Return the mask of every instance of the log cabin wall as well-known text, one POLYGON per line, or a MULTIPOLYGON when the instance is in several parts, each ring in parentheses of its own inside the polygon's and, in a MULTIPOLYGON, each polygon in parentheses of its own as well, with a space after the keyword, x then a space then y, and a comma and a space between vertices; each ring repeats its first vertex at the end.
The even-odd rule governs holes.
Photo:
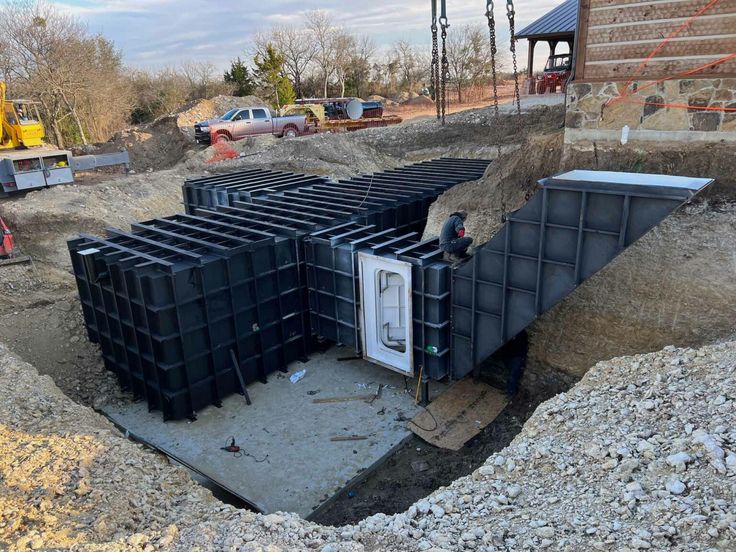
POLYGON ((736 52, 736 0, 580 0, 574 81, 568 90, 566 130, 566 143, 596 140, 620 140, 623 127, 628 125, 630 140, 736 141, 736 56, 721 63, 715 62, 736 52), (689 24, 657 51, 649 61, 643 64, 666 38, 690 20, 689 24), (690 18, 707 6, 707 10, 695 18, 690 18))

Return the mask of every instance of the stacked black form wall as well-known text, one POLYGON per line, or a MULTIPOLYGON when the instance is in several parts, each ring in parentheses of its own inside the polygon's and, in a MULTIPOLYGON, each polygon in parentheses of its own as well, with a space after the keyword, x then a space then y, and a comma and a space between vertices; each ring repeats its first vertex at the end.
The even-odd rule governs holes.
POLYGON ((106 367, 116 373, 122 386, 147 399, 150 408, 163 410, 165 419, 193 418, 196 411, 210 404, 219 404, 224 397, 241 390, 240 378, 245 384, 258 380, 265 381, 267 375, 306 355, 308 331, 304 326, 304 306, 296 240, 239 227, 234 219, 180 215, 134 225, 130 233, 110 231, 106 239, 84 236, 69 245, 90 340, 100 344, 106 367), (234 371, 233 352, 238 362, 240 376, 234 371))
POLYGON ((375 227, 347 223, 312 233, 306 240, 307 278, 312 331, 332 341, 349 346, 360 352, 362 348, 358 282, 358 253, 361 252, 410 263, 412 267, 412 324, 414 371, 430 379, 441 379, 450 374, 451 308, 451 266, 443 258, 437 239, 422 241, 419 233, 400 234, 394 228, 378 232, 375 227))
POLYGON ((395 226, 394 236, 422 228, 431 200, 455 183, 480 178, 489 163, 484 161, 441 159, 337 183, 324 178, 271 171, 247 171, 186 182, 184 194, 188 214, 134 224, 129 232, 110 230, 105 238, 85 235, 68 243, 90 339, 100 344, 106 367, 117 374, 122 386, 147 399, 150 409, 162 409, 165 419, 194 418, 196 411, 242 389, 243 384, 265 379, 269 374, 308 354, 309 323, 304 238, 321 229, 350 222, 373 226, 378 232, 395 226))

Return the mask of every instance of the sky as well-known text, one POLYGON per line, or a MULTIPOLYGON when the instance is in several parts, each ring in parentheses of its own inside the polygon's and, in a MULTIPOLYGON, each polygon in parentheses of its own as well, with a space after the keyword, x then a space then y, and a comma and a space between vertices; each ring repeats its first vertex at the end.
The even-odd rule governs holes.
MULTIPOLYGON (((53 0, 54 4, 75 14, 88 24, 90 31, 102 33, 122 49, 126 64, 133 67, 155 69, 188 61, 210 61, 221 69, 228 67, 231 60, 239 56, 249 57, 252 34, 277 25, 299 25, 304 19, 305 12, 316 9, 326 10, 338 25, 356 34, 369 34, 380 49, 385 50, 394 42, 404 39, 429 50, 430 40, 429 24, 431 17, 429 0, 359 0, 210 0, 53 0)), ((468 24, 486 24, 485 3, 481 0, 475 2, 448 0, 447 8, 450 27, 468 24)), ((517 32, 558 4, 563 0, 515 0, 517 32)), ((498 0, 495 10, 500 48, 508 48, 509 33, 505 1, 498 0)), ((526 41, 520 41, 518 47, 520 69, 526 66, 526 41)), ((535 67, 542 65, 547 53, 546 47, 538 46, 535 67)))

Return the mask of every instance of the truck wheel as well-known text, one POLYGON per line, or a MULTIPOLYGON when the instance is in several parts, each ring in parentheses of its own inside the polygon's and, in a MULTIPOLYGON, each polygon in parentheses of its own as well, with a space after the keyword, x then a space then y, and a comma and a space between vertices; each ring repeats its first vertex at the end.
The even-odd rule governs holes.
POLYGON ((293 138, 298 136, 298 133, 296 129, 292 127, 290 127, 285 129, 283 135, 284 137, 293 138))
POLYGON ((219 134, 216 136, 215 143, 227 143, 231 141, 229 136, 228 135, 223 133, 224 134, 219 134))

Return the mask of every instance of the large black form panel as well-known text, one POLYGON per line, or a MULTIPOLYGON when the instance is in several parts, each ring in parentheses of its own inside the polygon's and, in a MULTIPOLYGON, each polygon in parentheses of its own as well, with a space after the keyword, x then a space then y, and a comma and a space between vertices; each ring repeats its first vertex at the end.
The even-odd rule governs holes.
POLYGON ((492 239, 477 250, 471 259, 453 270, 452 312, 453 326, 453 377, 462 378, 539 316, 557 303, 695 194, 710 184, 711 180, 669 176, 595 171, 573 171, 540 181, 540 190, 526 205, 509 216, 504 226, 492 239))
POLYGON ((296 240, 241 226, 236 217, 202 212, 202 216, 182 215, 135 224, 130 232, 109 229, 106 239, 87 236, 68 242, 90 341, 99 342, 106 367, 115 373, 123 387, 148 400, 149 408, 163 410, 164 419, 194 418, 196 411, 210 404, 218 405, 224 397, 241 390, 241 382, 265 381, 268 375, 307 355, 303 297, 296 240), (241 376, 235 372, 234 354, 241 376))

